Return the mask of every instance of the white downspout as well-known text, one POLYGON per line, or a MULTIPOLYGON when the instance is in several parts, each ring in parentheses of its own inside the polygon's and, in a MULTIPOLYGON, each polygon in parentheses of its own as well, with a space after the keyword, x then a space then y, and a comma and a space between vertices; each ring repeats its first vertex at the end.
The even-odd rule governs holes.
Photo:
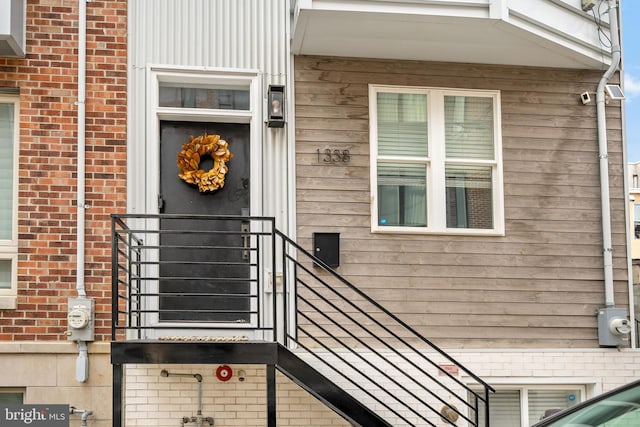
POLYGON ((605 293, 605 307, 611 307, 615 305, 614 298, 612 249, 611 226, 609 180, 606 117, 605 105, 606 101, 605 94, 605 86, 616 71, 621 58, 621 51, 619 37, 617 6, 617 0, 608 0, 612 59, 611 64, 600 80, 597 88, 596 99, 598 134, 601 190, 601 200, 602 222, 604 269, 605 293))
MULTIPOLYGON (((86 0, 79 0, 78 25, 78 95, 77 104, 78 108, 77 119, 77 221, 76 288, 78 297, 86 298, 84 275, 85 253, 85 148, 86 95, 86 0)), ((89 364, 87 342, 78 340, 79 353, 76 363, 76 380, 80 382, 86 382, 88 378, 89 364)))

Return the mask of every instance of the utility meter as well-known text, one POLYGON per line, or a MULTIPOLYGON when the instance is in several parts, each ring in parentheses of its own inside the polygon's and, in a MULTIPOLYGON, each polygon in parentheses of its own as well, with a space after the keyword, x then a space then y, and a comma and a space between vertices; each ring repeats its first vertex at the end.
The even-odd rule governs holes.
POLYGON ((68 300, 68 315, 67 313, 68 328, 67 335, 69 340, 76 341, 94 341, 94 301, 86 298, 76 298, 68 300))
POLYGON ((619 347, 629 345, 629 338, 631 330, 631 325, 627 317, 628 314, 625 308, 606 307, 598 309, 597 313, 598 327, 598 331, 599 345, 607 347, 619 347))
POLYGON ((82 308, 75 308, 70 310, 67 317, 69 326, 75 329, 80 329, 86 327, 89 323, 90 319, 90 315, 87 311, 82 308))

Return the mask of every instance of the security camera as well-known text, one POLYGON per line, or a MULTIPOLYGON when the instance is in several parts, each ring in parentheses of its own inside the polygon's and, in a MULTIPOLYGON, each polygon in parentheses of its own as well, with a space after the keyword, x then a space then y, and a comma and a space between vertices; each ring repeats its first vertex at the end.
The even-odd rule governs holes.
POLYGON ((246 379, 246 374, 244 370, 239 370, 237 374, 238 378, 238 379, 240 382, 244 382, 246 379))
POLYGON ((582 103, 586 105, 587 104, 590 102, 591 102, 591 98, 588 92, 585 92, 580 95, 582 103))

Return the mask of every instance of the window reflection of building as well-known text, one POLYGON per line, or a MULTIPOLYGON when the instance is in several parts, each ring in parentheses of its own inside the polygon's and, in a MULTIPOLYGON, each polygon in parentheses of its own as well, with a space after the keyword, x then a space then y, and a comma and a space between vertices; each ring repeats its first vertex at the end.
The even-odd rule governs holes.
POLYGON ((634 226, 634 236, 636 239, 640 239, 640 203, 634 203, 634 210, 633 214, 634 226))

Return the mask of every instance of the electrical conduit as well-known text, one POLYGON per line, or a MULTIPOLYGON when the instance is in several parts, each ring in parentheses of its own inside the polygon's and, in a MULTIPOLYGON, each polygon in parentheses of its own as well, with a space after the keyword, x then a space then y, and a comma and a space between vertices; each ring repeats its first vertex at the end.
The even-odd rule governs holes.
MULTIPOLYGON (((78 297, 84 298, 86 295, 84 279, 85 243, 85 148, 86 94, 86 0, 78 0, 79 11, 78 16, 78 65, 77 132, 77 236, 76 273, 76 288, 78 297)), ((89 366, 87 341, 78 341, 79 354, 76 363, 76 379, 80 382, 86 382, 88 378, 89 366)))

